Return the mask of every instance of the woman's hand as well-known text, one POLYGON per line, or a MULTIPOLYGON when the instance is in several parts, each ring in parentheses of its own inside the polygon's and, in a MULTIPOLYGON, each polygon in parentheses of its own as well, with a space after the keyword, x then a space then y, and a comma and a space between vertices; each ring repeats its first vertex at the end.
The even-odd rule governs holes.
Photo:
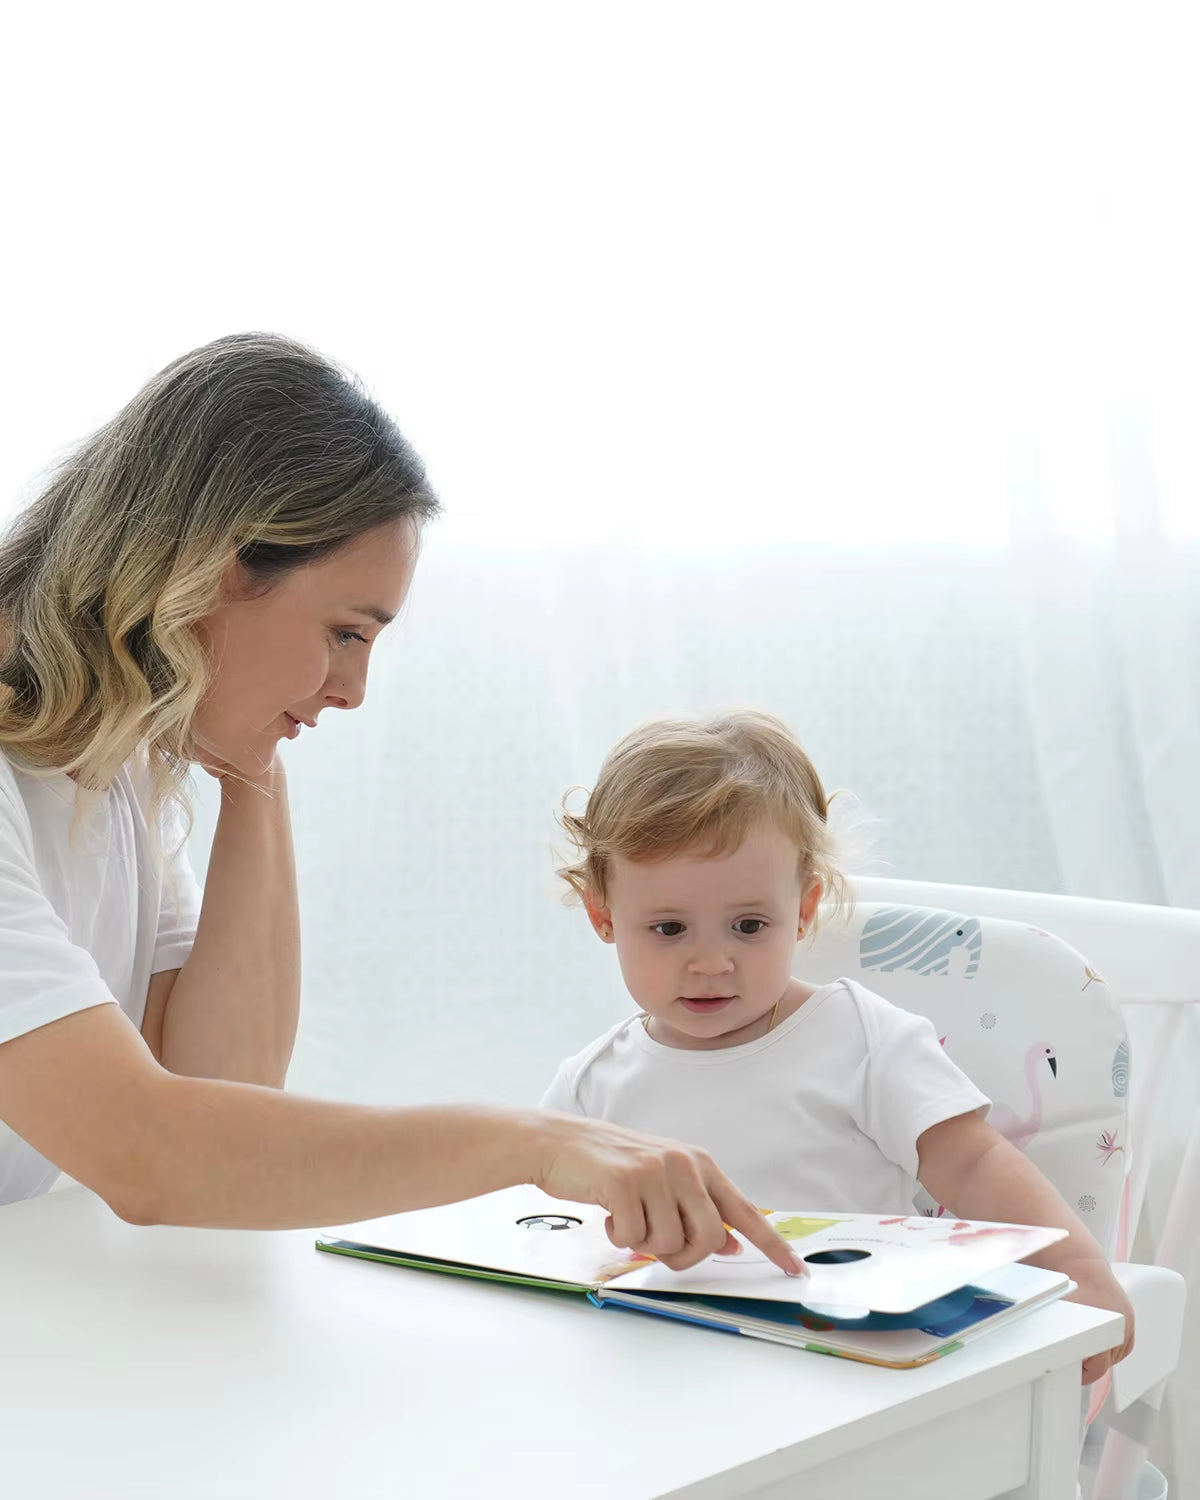
POLYGON ((1069 1272, 1077 1285, 1075 1290, 1064 1299, 1119 1313, 1125 1318, 1123 1341, 1112 1349, 1084 1360, 1082 1370, 1082 1384, 1092 1384, 1128 1355, 1134 1344, 1134 1313, 1128 1298, 1106 1262, 1098 1260, 1073 1266, 1069 1272))
POLYGON ((608 1210, 607 1233, 615 1246, 651 1255, 674 1270, 682 1270, 713 1254, 736 1254, 742 1248, 729 1229, 735 1229, 789 1275, 806 1275, 808 1270, 750 1202, 732 1184, 704 1151, 672 1141, 647 1137, 608 1122, 547 1111, 540 1112, 539 1167, 533 1181, 552 1197, 600 1205, 608 1210))

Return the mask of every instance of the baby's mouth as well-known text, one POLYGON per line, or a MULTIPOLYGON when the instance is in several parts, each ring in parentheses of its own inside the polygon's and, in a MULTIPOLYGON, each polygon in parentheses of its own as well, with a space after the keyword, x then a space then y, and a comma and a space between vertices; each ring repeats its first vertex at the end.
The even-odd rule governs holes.
POLYGON ((679 997, 681 1003, 687 1008, 695 1013, 702 1014, 721 1009, 731 1003, 737 997, 732 995, 718 995, 720 996, 679 997))

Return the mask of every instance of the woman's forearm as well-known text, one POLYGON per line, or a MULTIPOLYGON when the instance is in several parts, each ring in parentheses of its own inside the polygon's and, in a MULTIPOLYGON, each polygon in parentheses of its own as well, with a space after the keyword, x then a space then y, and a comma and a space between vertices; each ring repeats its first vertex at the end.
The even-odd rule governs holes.
POLYGON ((201 914, 194 946, 167 997, 162 1030, 162 1063, 174 1073, 283 1087, 295 1039, 300 994, 300 935, 294 859, 286 783, 279 761, 261 784, 225 777, 221 784, 221 806, 210 855, 201 914))
POLYGON ((266 1089, 196 1079, 164 1078, 163 1108, 149 1111, 158 1121, 159 1139, 145 1142, 141 1186, 133 1185, 134 1217, 143 1221, 203 1227, 254 1228, 320 1227, 458 1200, 530 1180, 545 1149, 542 1138, 550 1118, 534 1112, 467 1106, 385 1108, 329 1102, 266 1089))
POLYGON ((649 1139, 615 1125, 552 1112, 465 1106, 380 1108, 309 1099, 253 1085, 183 1077, 160 1068, 146 1042, 115 1004, 97 1004, 0 1045, 0 1109, 11 1128, 64 1171, 103 1196, 117 1213, 133 1222, 240 1228, 320 1227, 430 1206, 529 1181, 564 1200, 599 1204, 608 1210, 613 1244, 644 1250, 676 1269, 736 1248, 730 1224, 786 1272, 801 1270, 792 1252, 705 1154, 674 1141, 649 1139))

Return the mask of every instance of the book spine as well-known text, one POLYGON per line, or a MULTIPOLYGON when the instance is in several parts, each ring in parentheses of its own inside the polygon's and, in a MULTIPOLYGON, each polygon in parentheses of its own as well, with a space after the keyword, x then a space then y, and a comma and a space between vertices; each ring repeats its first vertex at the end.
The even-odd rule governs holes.
POLYGON ((698 1317, 694 1315, 667 1309, 660 1305, 649 1305, 636 1307, 629 1304, 605 1298, 602 1293, 588 1292, 588 1298, 597 1308, 652 1315, 692 1324, 723 1333, 739 1336, 741 1332, 738 1328, 698 1317))

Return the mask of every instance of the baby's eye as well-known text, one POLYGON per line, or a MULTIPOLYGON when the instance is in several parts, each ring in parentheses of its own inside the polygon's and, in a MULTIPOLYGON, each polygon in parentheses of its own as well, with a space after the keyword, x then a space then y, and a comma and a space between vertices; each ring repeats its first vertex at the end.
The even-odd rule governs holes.
POLYGON ((755 935, 767 925, 763 919, 739 919, 733 924, 734 928, 740 935, 749 936, 755 935))
POLYGON ((684 924, 677 921, 665 921, 653 925, 652 931, 666 937, 672 937, 680 935, 685 929, 684 924))

